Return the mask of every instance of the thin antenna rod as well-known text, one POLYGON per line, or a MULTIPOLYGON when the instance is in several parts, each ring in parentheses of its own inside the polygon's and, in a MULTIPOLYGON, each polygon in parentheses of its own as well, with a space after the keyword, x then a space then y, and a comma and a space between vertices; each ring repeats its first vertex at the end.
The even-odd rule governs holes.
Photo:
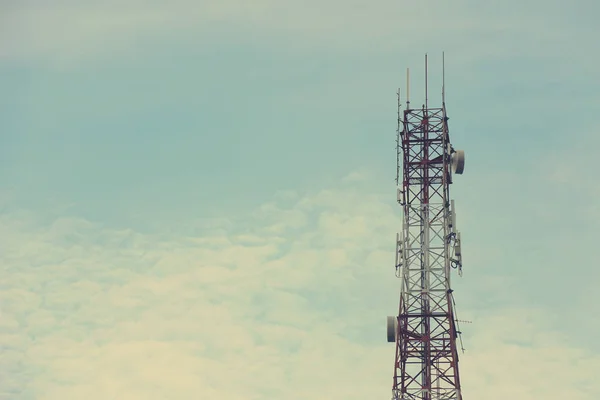
POLYGON ((427 110, 428 106, 428 65, 427 52, 425 55, 425 107, 427 110))
POLYGON ((402 89, 398 88, 397 95, 397 127, 396 144, 397 166, 396 184, 399 185, 400 171, 400 144, 401 140, 400 136, 402 131, 400 127, 401 125, 401 106, 402 108, 401 99, 401 90, 402 89))
POLYGON ((406 97, 407 95, 407 99, 406 103, 407 105, 406 109, 408 110, 410 109, 409 92, 409 68, 407 68, 406 83, 407 90, 406 97))
POLYGON ((442 77, 443 81, 442 86, 442 103, 445 104, 445 56, 443 51, 442 56, 442 77))

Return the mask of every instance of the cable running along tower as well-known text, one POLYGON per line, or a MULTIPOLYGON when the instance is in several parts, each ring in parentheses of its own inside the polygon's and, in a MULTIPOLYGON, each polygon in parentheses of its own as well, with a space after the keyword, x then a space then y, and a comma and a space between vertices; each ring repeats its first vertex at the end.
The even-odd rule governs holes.
POLYGON ((463 174, 465 158, 464 152, 453 148, 450 142, 445 102, 444 81, 442 85, 442 108, 429 108, 427 96, 427 54, 425 60, 425 103, 421 108, 411 109, 409 98, 409 74, 407 69, 406 109, 401 113, 400 91, 398 91, 397 167, 398 201, 403 208, 403 229, 397 236, 396 263, 396 276, 402 280, 398 316, 387 317, 387 341, 396 343, 392 396, 392 400, 462 400, 458 366, 457 338, 460 333, 458 329, 450 280, 450 271, 455 268, 461 276, 462 270, 460 235, 457 230, 454 203, 449 196, 449 190, 454 174, 463 174))

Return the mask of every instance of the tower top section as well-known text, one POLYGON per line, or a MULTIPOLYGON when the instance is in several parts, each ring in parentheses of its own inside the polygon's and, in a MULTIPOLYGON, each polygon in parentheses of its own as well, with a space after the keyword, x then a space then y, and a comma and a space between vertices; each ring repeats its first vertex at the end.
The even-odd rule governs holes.
MULTIPOLYGON (((442 52, 441 95, 441 106, 429 107, 429 96, 428 55, 425 53, 424 78, 424 101, 421 107, 412 109, 410 99, 411 92, 410 79, 410 69, 406 69, 406 106, 403 112, 400 90, 398 92, 397 165, 396 182, 402 187, 401 192, 407 193, 409 186, 420 186, 426 182, 435 183, 438 179, 430 179, 424 174, 430 168, 439 168, 441 184, 451 184, 453 176, 463 174, 465 165, 465 153, 461 150, 455 150, 450 139, 447 114, 445 102, 446 87, 445 82, 445 54, 442 52), (401 180, 402 171, 408 171, 416 174, 411 180, 406 176, 401 180)), ((428 192, 425 188, 423 193, 428 192)))
MULTIPOLYGON (((428 60, 428 56, 429 55, 425 54, 424 77, 424 102, 421 108, 428 109, 429 107, 429 91, 428 60)), ((408 67, 406 70, 406 89, 405 110, 411 110, 410 99, 410 70, 408 67)), ((442 108, 446 107, 445 106, 445 55, 442 51, 442 83, 441 92, 442 108)), ((400 90, 397 92, 400 93, 400 90)))

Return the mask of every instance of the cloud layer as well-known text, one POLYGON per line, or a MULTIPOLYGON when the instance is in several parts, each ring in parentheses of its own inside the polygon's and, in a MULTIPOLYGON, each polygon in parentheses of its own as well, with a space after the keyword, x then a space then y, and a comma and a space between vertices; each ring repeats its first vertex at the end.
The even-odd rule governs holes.
MULTIPOLYGON (((283 193, 242 219, 206 221, 196 226, 196 234, 142 234, 131 230, 115 231, 89 221, 73 218, 59 218, 48 223, 27 212, 2 215, 3 252, 2 311, 0 344, 5 349, 1 368, 7 399, 58 399, 71 398, 174 399, 203 398, 270 399, 276 397, 300 399, 389 397, 394 349, 384 341, 384 317, 396 309, 398 283, 393 274, 393 237, 399 224, 398 213, 384 196, 365 191, 354 173, 348 184, 311 194, 283 193)), ((484 312, 472 306, 467 292, 462 307, 458 291, 459 310, 476 321, 468 327, 467 353, 461 358, 465 397, 493 399, 517 398, 586 399, 600 392, 592 372, 600 368, 600 357, 566 340, 544 308, 498 307, 484 312)), ((494 282, 470 282, 465 285, 495 291, 494 282)))

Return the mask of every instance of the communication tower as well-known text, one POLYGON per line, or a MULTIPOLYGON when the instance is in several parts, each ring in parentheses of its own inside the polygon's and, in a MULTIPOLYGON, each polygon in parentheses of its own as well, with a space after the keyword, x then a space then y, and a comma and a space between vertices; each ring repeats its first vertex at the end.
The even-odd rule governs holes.
POLYGON ((461 239, 456 227, 456 212, 449 191, 454 175, 463 173, 465 160, 464 152, 453 148, 450 141, 445 103, 444 61, 442 61, 442 103, 440 108, 430 108, 428 104, 427 87, 427 54, 425 60, 425 104, 420 108, 411 108, 409 98, 409 70, 407 75, 406 108, 401 112, 400 90, 398 93, 397 168, 398 203, 403 207, 403 227, 401 233, 397 234, 396 263, 396 276, 402 280, 398 315, 387 318, 387 342, 396 342, 396 347, 392 393, 392 400, 462 400, 458 363, 457 339, 459 335, 450 280, 451 270, 456 269, 462 276, 461 239))

